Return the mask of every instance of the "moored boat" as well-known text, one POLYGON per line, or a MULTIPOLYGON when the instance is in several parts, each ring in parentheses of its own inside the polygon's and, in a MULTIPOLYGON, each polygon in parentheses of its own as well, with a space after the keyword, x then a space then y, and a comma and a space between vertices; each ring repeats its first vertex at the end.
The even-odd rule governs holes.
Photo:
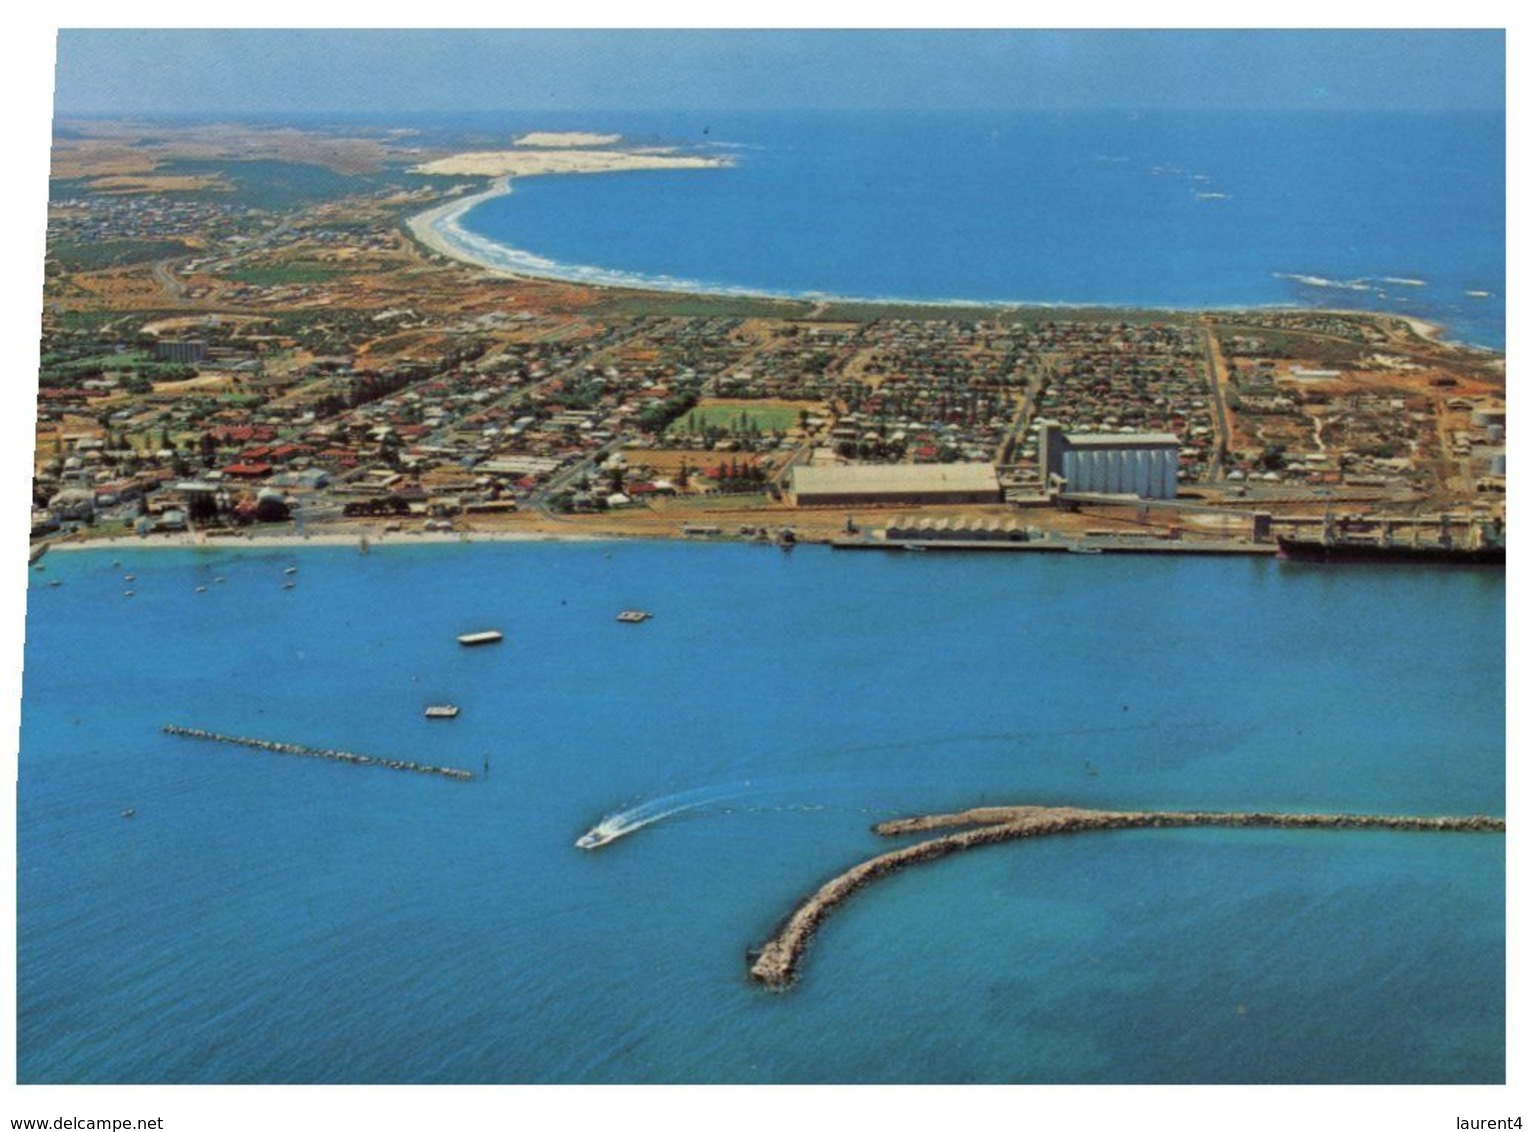
POLYGON ((466 646, 475 646, 499 642, 503 639, 503 635, 500 631, 492 630, 487 630, 459 635, 457 639, 460 644, 466 646))
POLYGON ((1432 564, 1490 566, 1505 566, 1507 549, 1499 545, 1485 545, 1477 547, 1424 543, 1418 545, 1345 540, 1331 540, 1278 536, 1279 558, 1294 562, 1348 564, 1432 564))

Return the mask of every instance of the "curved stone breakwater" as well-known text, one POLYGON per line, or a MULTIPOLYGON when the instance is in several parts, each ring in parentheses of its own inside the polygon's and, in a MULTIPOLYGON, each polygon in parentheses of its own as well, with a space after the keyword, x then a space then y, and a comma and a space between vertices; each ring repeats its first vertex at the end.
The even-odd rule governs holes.
POLYGON ((469 771, 395 759, 386 759, 333 749, 308 747, 303 745, 227 735, 195 728, 165 725, 162 729, 165 733, 182 737, 232 744, 292 756, 320 758, 357 765, 376 766, 394 770, 436 775, 459 781, 469 781, 475 776, 469 771))
POLYGON ((827 882, 797 908, 774 938, 748 956, 751 977, 771 988, 784 989, 791 985, 810 939, 826 916, 851 895, 880 877, 963 850, 1003 842, 1043 836, 1099 830, 1201 826, 1254 828, 1365 829, 1435 832, 1505 832, 1506 819, 1481 816, 1455 817, 1239 812, 1124 812, 1089 810, 1070 807, 1015 806, 982 808, 885 822, 873 827, 878 834, 891 836, 957 827, 974 827, 921 842, 866 860, 827 882))

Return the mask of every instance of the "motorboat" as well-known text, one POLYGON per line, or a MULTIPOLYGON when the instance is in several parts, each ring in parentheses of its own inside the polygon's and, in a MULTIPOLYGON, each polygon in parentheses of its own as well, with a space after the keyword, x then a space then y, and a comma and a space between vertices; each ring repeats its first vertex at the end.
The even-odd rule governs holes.
POLYGON ((594 850, 616 839, 621 834, 621 830, 599 823, 575 841, 575 847, 587 850, 594 850))

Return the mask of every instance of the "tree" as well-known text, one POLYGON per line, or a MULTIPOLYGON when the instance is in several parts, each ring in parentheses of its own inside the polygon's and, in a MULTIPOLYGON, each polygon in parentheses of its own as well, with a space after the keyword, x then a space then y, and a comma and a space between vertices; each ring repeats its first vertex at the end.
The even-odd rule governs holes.
MULTIPOLYGON (((218 504, 212 492, 197 492, 190 495, 187 510, 189 519, 198 523, 205 523, 213 521, 218 516, 218 504)), ((141 513, 147 513, 147 508, 141 513)))
POLYGON ((255 510, 255 518, 257 522, 265 523, 286 521, 290 516, 290 509, 286 501, 279 496, 272 494, 262 496, 258 501, 255 510))

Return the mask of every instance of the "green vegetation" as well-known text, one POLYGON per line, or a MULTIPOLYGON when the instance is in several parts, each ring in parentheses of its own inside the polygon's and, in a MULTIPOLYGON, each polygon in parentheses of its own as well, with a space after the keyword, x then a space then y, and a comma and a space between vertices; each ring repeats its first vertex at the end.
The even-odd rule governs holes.
POLYGON ((818 322, 868 323, 882 319, 921 321, 997 321, 1007 325, 1055 322, 1167 322, 1186 323, 1193 315, 1184 311, 1106 307, 1004 306, 827 301, 824 306, 808 300, 760 297, 612 290, 591 310, 592 316, 609 318, 654 316, 759 318, 793 320, 802 319, 818 322))
POLYGON ((603 292, 600 302, 591 308, 591 316, 599 318, 629 318, 651 316, 674 317, 766 318, 803 318, 811 308, 810 303, 775 299, 660 292, 620 291, 603 292))
POLYGON ((800 408, 780 405, 763 406, 731 404, 700 404, 674 421, 667 431, 668 436, 675 437, 698 434, 711 428, 723 430, 731 435, 755 435, 776 431, 786 431, 800 424, 800 408))
MULTIPOLYGON (((272 213, 289 212, 315 203, 357 196, 367 196, 401 188, 416 189, 426 186, 443 191, 459 180, 407 173, 397 168, 362 174, 341 173, 319 165, 271 160, 183 160, 167 162, 155 172, 160 175, 219 175, 226 183, 215 189, 194 190, 178 195, 227 204, 235 208, 252 208, 272 213)), ((483 179, 466 179, 473 184, 483 179)))
POLYGON ((1188 312, 1134 308, 1088 307, 1059 307, 1050 305, 1008 306, 879 303, 873 302, 831 302, 816 317, 816 321, 862 323, 885 319, 920 321, 995 322, 1007 325, 1031 325, 1067 322, 1090 323, 1185 323, 1192 317, 1188 312))
POLYGON ((157 170, 158 175, 179 176, 220 174, 229 184, 182 194, 188 197, 226 204, 234 208, 251 208, 273 212, 289 211, 315 202, 371 192, 381 186, 376 177, 344 175, 316 165, 277 161, 182 161, 169 161, 157 170))
POLYGON ((82 380, 99 378, 108 373, 120 375, 126 388, 135 392, 147 392, 152 382, 181 380, 195 376, 198 370, 186 364, 156 361, 146 354, 138 352, 125 352, 93 355, 73 358, 55 354, 44 355, 41 360, 38 383, 44 388, 69 387, 82 380))
POLYGON ((1215 328, 1223 335, 1235 335, 1260 341, 1269 357, 1303 360, 1322 365, 1346 365, 1355 363, 1371 350, 1363 344, 1341 341, 1336 338, 1295 328, 1279 328, 1243 324, 1234 320, 1227 322, 1222 320, 1215 328))
POLYGON ((689 411, 697 402, 697 392, 691 389, 682 389, 658 405, 647 408, 635 418, 635 423, 646 431, 658 434, 664 432, 670 424, 683 414, 689 411))
POLYGON ((195 250, 181 240, 146 240, 124 239, 95 242, 59 242, 50 249, 49 258, 58 263, 62 269, 72 272, 98 270, 183 256, 195 250))
POLYGON ((238 268, 227 273, 226 277, 255 286, 301 285, 325 282, 348 273, 346 269, 326 264, 295 260, 291 262, 263 264, 238 268))

